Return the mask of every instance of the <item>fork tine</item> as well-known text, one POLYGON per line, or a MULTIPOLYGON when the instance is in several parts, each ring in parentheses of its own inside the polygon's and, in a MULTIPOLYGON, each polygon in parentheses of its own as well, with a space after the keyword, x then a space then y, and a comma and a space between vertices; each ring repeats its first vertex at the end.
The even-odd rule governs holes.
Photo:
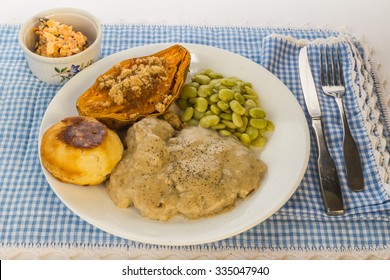
POLYGON ((337 86, 335 85, 339 85, 338 80, 337 73, 339 73, 339 69, 337 69, 337 64, 335 62, 335 58, 333 48, 331 49, 331 53, 332 63, 331 63, 333 78, 333 84, 331 85, 337 86))
POLYGON ((323 62, 322 47, 320 50, 320 68, 321 80, 321 84, 324 85, 325 85, 325 80, 324 75, 325 77, 324 72, 323 62))
POLYGON ((326 48, 325 53, 326 67, 324 68, 326 68, 327 84, 330 85, 331 83, 330 70, 329 61, 328 52, 326 48))
POLYGON ((344 86, 345 85, 344 80, 342 68, 341 63, 341 61, 338 50, 337 51, 337 58, 338 66, 338 70, 340 85, 344 86))

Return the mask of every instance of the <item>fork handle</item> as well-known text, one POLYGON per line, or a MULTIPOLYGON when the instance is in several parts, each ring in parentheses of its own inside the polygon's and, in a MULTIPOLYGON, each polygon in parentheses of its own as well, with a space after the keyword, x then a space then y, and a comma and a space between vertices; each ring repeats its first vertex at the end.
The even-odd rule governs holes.
POLYGON ((312 118, 312 125, 316 138, 317 145, 318 149, 318 167, 321 191, 324 204, 327 214, 333 216, 344 215, 344 207, 342 194, 337 172, 334 161, 330 155, 325 138, 323 131, 323 124, 321 118, 312 118))
POLYGON ((345 114, 344 107, 344 103, 342 98, 336 98, 336 102, 338 106, 341 116, 344 131, 343 148, 343 152, 346 170, 350 189, 357 192, 364 190, 364 179, 362 167, 356 143, 351 133, 345 114))

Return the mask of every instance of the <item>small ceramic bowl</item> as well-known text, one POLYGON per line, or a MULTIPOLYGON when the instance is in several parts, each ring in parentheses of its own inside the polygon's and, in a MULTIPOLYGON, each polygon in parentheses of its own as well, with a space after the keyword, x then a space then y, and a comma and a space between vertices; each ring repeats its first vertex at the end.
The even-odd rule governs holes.
POLYGON ((57 8, 44 11, 32 17, 25 22, 20 29, 18 37, 19 43, 24 52, 31 70, 36 77, 42 81, 51 84, 63 84, 80 71, 99 59, 101 54, 101 47, 102 31, 100 22, 95 16, 85 11, 73 8, 57 8), (89 47, 79 53, 66 57, 45 57, 35 53, 35 45, 38 40, 38 36, 34 33, 33 29, 39 26, 39 19, 43 17, 54 20, 61 23, 73 26, 73 30, 82 32, 87 38, 89 47))

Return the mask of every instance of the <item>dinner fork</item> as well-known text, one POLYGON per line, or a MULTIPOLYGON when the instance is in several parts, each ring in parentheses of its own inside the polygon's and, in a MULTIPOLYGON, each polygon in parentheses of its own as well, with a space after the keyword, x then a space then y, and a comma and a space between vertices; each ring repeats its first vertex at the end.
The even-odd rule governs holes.
POLYGON ((364 178, 360 159, 356 143, 351 133, 345 113, 344 98, 346 92, 344 79, 340 59, 339 52, 336 53, 336 58, 332 48, 330 56, 327 48, 325 51, 325 59, 323 56, 323 52, 321 48, 320 55, 321 81, 323 92, 327 95, 334 97, 338 107, 341 117, 344 134, 343 141, 343 152, 345 165, 350 189, 353 191, 364 191, 364 178))

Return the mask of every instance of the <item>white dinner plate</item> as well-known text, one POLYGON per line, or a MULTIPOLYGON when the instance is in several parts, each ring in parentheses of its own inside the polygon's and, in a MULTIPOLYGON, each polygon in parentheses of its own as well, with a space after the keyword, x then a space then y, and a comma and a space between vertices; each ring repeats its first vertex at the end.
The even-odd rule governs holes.
MULTIPOLYGON (((123 209, 117 208, 107 195, 104 185, 93 187, 84 187, 60 182, 43 168, 44 173, 50 186, 65 205, 81 218, 93 225, 109 233, 131 240, 147 243, 165 245, 190 245, 206 243, 227 238, 245 231, 259 224, 268 218, 284 205, 296 190, 303 177, 307 167, 310 150, 309 130, 304 114, 299 104, 291 92, 281 81, 268 71, 249 59, 228 51, 208 46, 192 44, 181 44, 191 52, 191 61, 189 77, 194 73, 206 68, 210 68, 227 76, 235 76, 252 83, 259 96, 262 106, 267 113, 267 117, 275 123, 275 130, 271 135, 265 149, 258 155, 268 166, 267 174, 259 189, 237 204, 231 211, 204 219, 188 220, 182 217, 176 217, 167 222, 154 221, 142 217, 134 207, 123 209)), ((78 114, 76 104, 77 98, 94 83, 97 77, 118 62, 133 57, 149 55, 168 47, 173 44, 153 44, 126 50, 106 57, 95 63, 75 76, 60 89, 49 105, 41 123, 39 145, 44 132, 51 126, 66 117, 78 114)))

